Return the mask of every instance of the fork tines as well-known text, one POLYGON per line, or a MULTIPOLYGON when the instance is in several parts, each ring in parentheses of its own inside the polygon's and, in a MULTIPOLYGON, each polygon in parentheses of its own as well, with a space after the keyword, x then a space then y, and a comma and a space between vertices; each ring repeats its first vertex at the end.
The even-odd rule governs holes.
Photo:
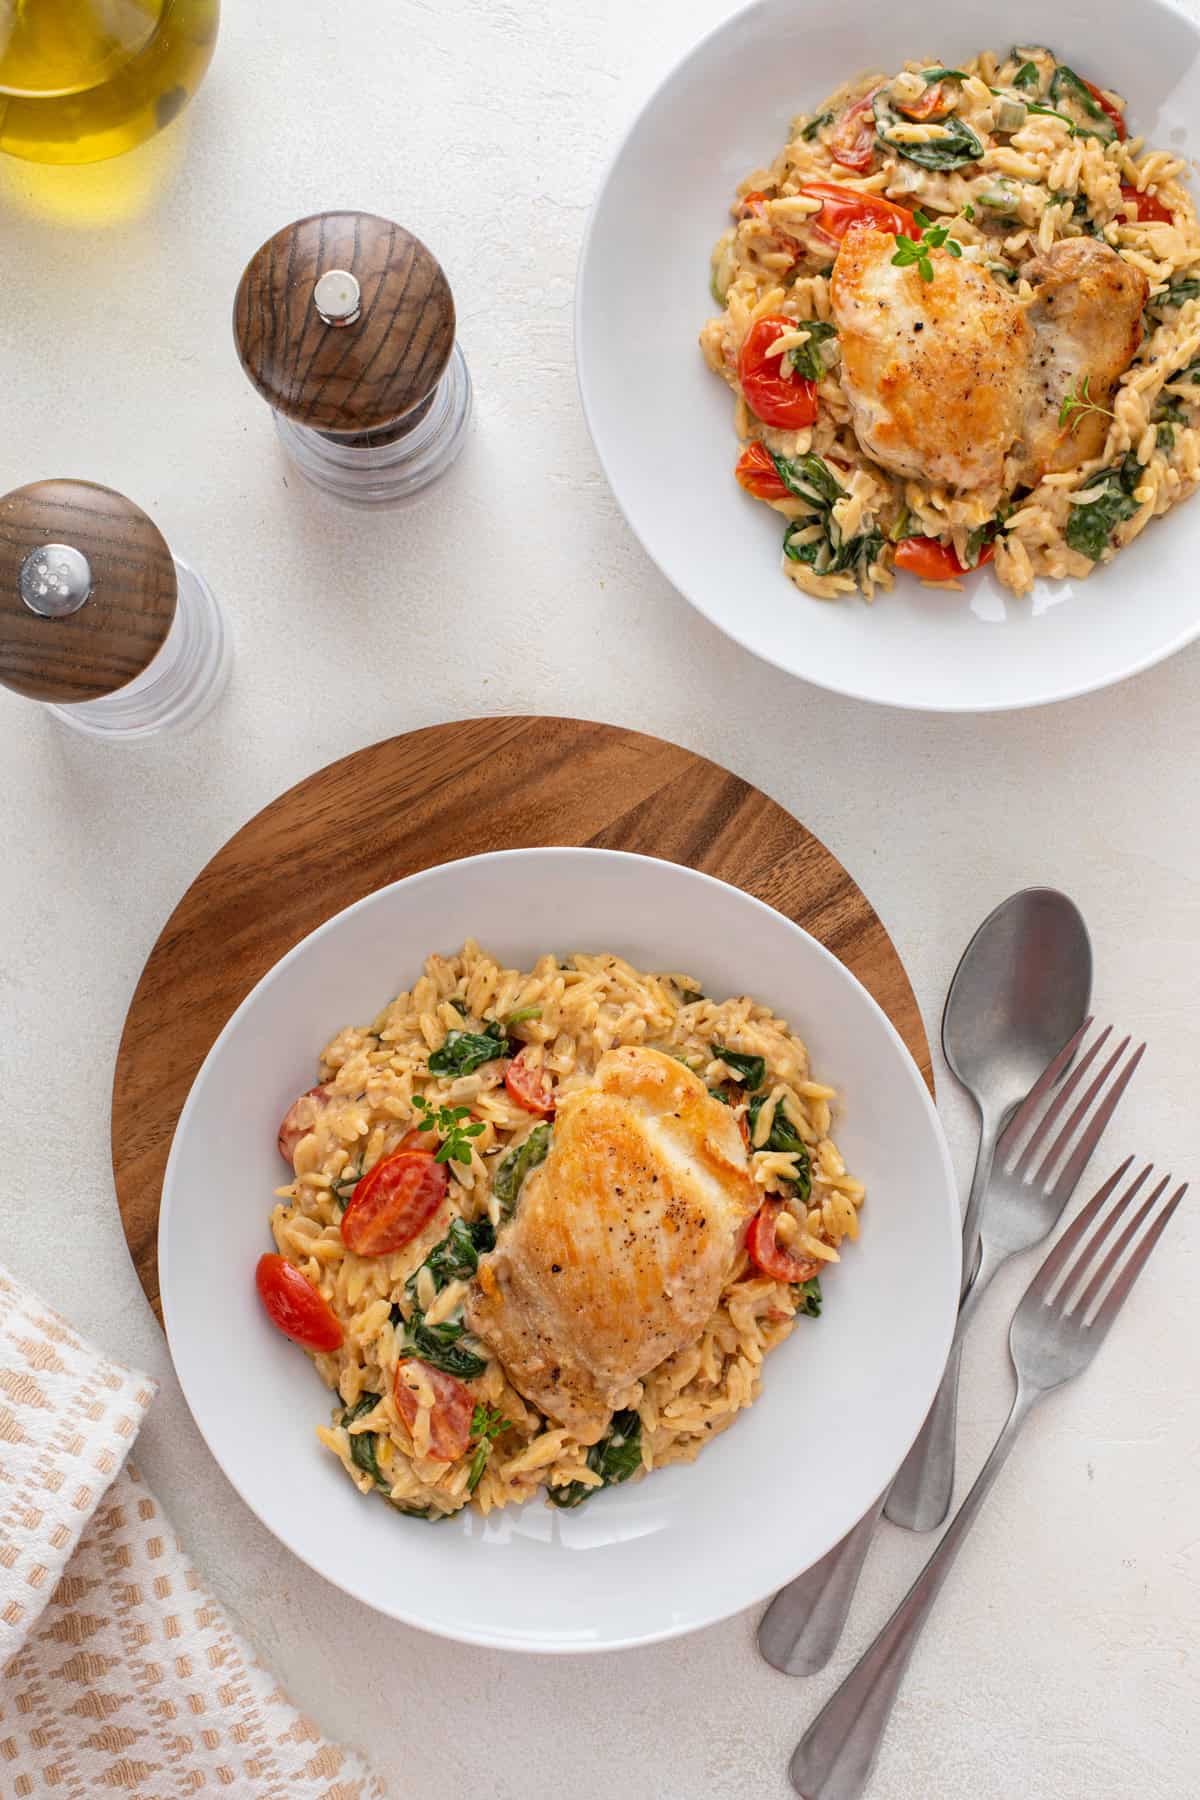
POLYGON ((1038 1271, 1028 1290, 1063 1318, 1073 1317, 1076 1325, 1090 1327, 1097 1340, 1104 1335, 1185 1194, 1188 1184, 1181 1183, 1162 1207, 1157 1205, 1172 1180, 1168 1173, 1159 1180, 1109 1250, 1101 1257, 1104 1246, 1119 1223, 1127 1217, 1137 1196, 1153 1172, 1153 1164, 1146 1164, 1106 1213, 1104 1207, 1134 1161, 1131 1156, 1124 1161, 1077 1216, 1038 1271))
POLYGON ((1071 1064, 1094 1020, 1089 1017, 1043 1072, 1005 1130, 1001 1145, 1001 1159, 1005 1163, 1027 1131, 1033 1128, 1011 1166, 1011 1173, 1040 1189, 1048 1188, 1051 1174, 1086 1118, 1087 1123, 1053 1186, 1052 1194, 1065 1202, 1070 1195, 1145 1051, 1145 1043, 1139 1044, 1118 1069, 1132 1040, 1125 1035, 1085 1088, 1035 1169, 1032 1162, 1049 1132, 1057 1124, 1112 1033, 1107 1025, 1086 1049, 1042 1111, 1042 1103, 1071 1064), (1103 1098, 1090 1118, 1089 1111, 1103 1092, 1103 1098))

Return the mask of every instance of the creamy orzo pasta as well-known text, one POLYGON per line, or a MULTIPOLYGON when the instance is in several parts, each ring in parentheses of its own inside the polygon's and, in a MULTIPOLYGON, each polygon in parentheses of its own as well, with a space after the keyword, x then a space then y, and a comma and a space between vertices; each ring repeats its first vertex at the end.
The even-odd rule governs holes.
POLYGON ((1182 157, 1127 135, 1123 102, 1038 46, 1001 55, 987 51, 953 68, 918 58, 894 74, 864 74, 794 121, 789 141, 772 163, 745 178, 712 259, 712 293, 722 309, 700 334, 706 361, 735 391, 739 482, 783 517, 785 571, 807 594, 824 599, 891 587, 896 566, 946 586, 990 559, 1006 587, 1026 594, 1037 576, 1081 578, 1114 555, 1200 481, 1200 234, 1182 157))
POLYGON ((456 956, 430 956, 423 975, 367 1025, 346 1027, 322 1051, 318 1085, 290 1108, 279 1137, 290 1170, 270 1220, 278 1253, 261 1258, 257 1286, 272 1320, 311 1351, 318 1374, 337 1395, 332 1421, 317 1434, 362 1492, 378 1491, 400 1510, 434 1520, 471 1503, 483 1513, 542 1491, 556 1505, 574 1506, 598 1489, 667 1463, 689 1460, 759 1394, 764 1356, 820 1307, 820 1274, 857 1230, 863 1187, 849 1175, 831 1135, 832 1090, 812 1077, 804 1044, 770 1008, 746 997, 714 1001, 688 975, 642 973, 612 954, 543 955, 529 971, 505 968, 471 941, 456 956), (620 1312, 640 1293, 623 1336, 620 1312))

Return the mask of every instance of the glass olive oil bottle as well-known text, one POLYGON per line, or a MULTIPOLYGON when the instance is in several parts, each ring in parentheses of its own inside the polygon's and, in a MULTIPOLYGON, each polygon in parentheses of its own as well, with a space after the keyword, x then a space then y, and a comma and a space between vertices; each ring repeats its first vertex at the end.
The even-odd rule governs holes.
POLYGON ((50 163, 84 163, 105 159, 129 150, 167 125, 191 99, 210 61, 217 32, 220 0, 0 0, 0 149, 20 157, 50 163))

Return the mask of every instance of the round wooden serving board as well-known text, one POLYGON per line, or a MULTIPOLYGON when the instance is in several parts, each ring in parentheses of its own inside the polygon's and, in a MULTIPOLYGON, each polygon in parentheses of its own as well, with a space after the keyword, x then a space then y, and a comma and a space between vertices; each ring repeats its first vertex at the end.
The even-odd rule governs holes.
POLYGON ((274 801, 236 833, 193 882, 167 922, 145 966, 126 1019, 115 1070, 112 1115, 113 1165, 122 1223, 134 1265, 153 1309, 160 1314, 156 1245, 161 1187, 174 1128, 194 1078, 221 1028, 252 987, 292 946, 330 916, 372 891, 431 865, 484 851, 542 845, 588 845, 652 855, 696 868, 745 889, 804 927, 856 974, 892 1019, 932 1090, 928 1044, 911 986, 887 933, 862 892, 825 847, 767 796, 718 766, 674 744, 623 729, 564 718, 478 718, 419 730, 361 750, 317 772, 274 801))

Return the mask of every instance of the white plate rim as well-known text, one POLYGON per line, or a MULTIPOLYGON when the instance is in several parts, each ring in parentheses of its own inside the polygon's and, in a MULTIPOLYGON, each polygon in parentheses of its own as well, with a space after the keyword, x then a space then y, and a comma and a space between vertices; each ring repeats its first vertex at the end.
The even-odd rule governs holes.
MULTIPOLYGON (((207 1074, 256 994, 275 979, 316 939, 327 934, 346 917, 382 900, 384 896, 452 869, 461 870, 500 859, 527 858, 545 852, 637 864, 661 864, 671 860, 596 846, 540 845, 485 852, 432 865, 372 891, 333 914, 296 943, 251 987, 220 1031, 196 1073, 176 1123, 162 1185, 157 1236, 159 1290, 168 1348, 189 1414, 222 1475, 264 1529, 311 1572, 380 1615, 453 1642, 528 1654, 595 1655, 668 1641, 721 1622, 761 1603, 778 1589, 776 1580, 731 1606, 704 1611, 651 1630, 586 1642, 513 1637, 500 1630, 448 1628, 419 1613, 374 1598, 317 1563, 294 1543, 287 1529, 264 1516, 218 1453, 193 1405, 171 1334, 169 1290, 173 1279, 168 1234, 176 1159, 185 1126, 207 1074)), ((900 1057, 900 1064, 929 1126, 941 1167, 943 1208, 951 1245, 958 1245, 961 1224, 956 1181, 948 1144, 934 1100, 908 1047, 882 1007, 858 977, 816 937, 785 914, 735 885, 684 864, 670 863, 679 874, 698 883, 735 891, 741 900, 778 919, 857 986, 900 1057)), ((957 1280, 953 1305, 946 1308, 941 1327, 940 1368, 949 1354, 957 1307, 957 1280)), ((809 1564, 810 1568, 840 1539, 834 1538, 809 1564)))

